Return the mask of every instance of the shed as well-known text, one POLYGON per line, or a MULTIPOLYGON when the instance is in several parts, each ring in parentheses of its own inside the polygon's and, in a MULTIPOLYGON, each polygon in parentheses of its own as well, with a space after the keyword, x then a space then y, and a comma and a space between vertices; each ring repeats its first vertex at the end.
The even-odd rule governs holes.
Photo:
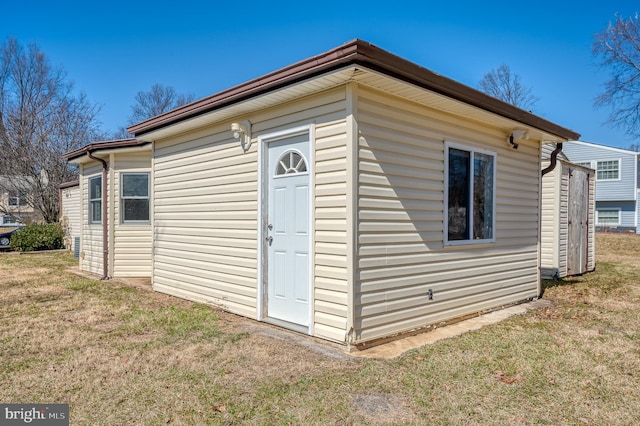
POLYGON ((80 247, 81 221, 80 189, 78 180, 63 183, 59 187, 59 191, 60 220, 65 231, 65 247, 71 250, 77 256, 79 256, 80 247))
MULTIPOLYGON (((593 169, 570 162, 563 154, 558 158, 556 167, 542 177, 541 242, 541 273, 543 278, 556 279, 593 271, 595 266, 595 173, 593 169)), ((555 145, 543 145, 542 158, 542 167, 546 168, 550 162, 550 154, 555 145)))
POLYGON ((104 278, 115 277, 151 277, 152 234, 151 205, 151 146, 149 142, 132 139, 108 141, 94 142, 64 155, 69 161, 79 164, 79 203, 81 210, 79 265, 80 270, 100 275, 104 278))
MULTIPOLYGON (((220 307, 231 312, 357 348, 443 321, 537 297, 540 293, 540 176, 542 143, 577 139, 576 133, 426 69, 359 39, 130 127, 128 131, 151 146, 151 223, 153 242, 150 270, 154 290, 220 307)), ((100 170, 95 167, 82 172, 83 185, 100 170)))

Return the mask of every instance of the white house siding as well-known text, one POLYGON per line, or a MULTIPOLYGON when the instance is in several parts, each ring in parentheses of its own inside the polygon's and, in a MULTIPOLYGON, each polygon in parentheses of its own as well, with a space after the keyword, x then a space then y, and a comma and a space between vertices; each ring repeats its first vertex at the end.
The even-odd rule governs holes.
POLYGON ((70 248, 72 252, 76 252, 76 237, 80 237, 82 228, 81 207, 81 191, 79 183, 77 186, 68 187, 61 190, 61 204, 62 220, 66 228, 66 230, 69 240, 70 248))
MULTIPOLYGON (((103 228, 101 224, 89 224, 88 207, 88 182, 90 178, 97 176, 101 176, 102 170, 102 165, 97 162, 90 162, 85 164, 81 165, 80 181, 81 199, 80 207, 82 220, 81 243, 80 259, 79 262, 81 270, 97 274, 103 274, 103 228)), ((106 188, 110 189, 108 183, 106 188)))
POLYGON ((258 155, 257 136, 307 124, 315 125, 315 188, 314 334, 332 340, 345 341, 347 297, 346 252, 347 238, 345 196, 346 192, 345 103, 344 89, 339 89, 267 110, 253 116, 240 117, 236 120, 250 119, 254 143, 246 154, 229 131, 230 122, 221 123, 170 139, 156 141, 154 159, 154 234, 153 285, 156 290, 193 300, 214 304, 232 312, 251 317, 257 317, 258 285, 258 215, 260 207, 258 200, 258 155))
POLYGON ((122 219, 120 215, 121 193, 120 178, 122 172, 151 172, 151 151, 143 152, 115 154, 111 167, 114 184, 111 188, 110 197, 113 201, 114 209, 114 214, 111 219, 113 224, 113 260, 112 275, 116 277, 151 277, 152 240, 152 232, 151 223, 143 224, 122 223, 122 219))
POLYGON ((374 91, 361 89, 358 108, 360 139, 359 153, 358 236, 358 265, 355 294, 355 343, 360 343, 535 296, 538 288, 538 246, 540 149, 535 140, 521 143, 518 150, 510 149, 502 131, 443 114, 422 106, 410 104, 374 91), (444 140, 495 151, 497 155, 497 179, 496 244, 487 244, 444 247, 444 140), (428 300, 427 292, 431 288, 434 300, 428 300))

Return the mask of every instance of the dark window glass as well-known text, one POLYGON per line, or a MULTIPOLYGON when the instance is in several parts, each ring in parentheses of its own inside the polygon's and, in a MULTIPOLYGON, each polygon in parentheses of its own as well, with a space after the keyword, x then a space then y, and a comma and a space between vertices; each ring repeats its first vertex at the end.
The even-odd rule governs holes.
POLYGON ((448 240, 465 240, 469 239, 469 205, 470 153, 468 152, 456 149, 449 149, 448 178, 448 240))

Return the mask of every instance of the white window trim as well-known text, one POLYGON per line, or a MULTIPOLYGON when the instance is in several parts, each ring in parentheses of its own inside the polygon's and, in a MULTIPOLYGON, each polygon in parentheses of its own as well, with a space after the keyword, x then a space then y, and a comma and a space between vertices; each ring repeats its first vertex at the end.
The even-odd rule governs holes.
POLYGON ((620 226, 621 224, 621 208, 618 208, 615 207, 611 208, 603 208, 599 210, 596 209, 595 213, 596 217, 596 225, 599 226, 620 226), (617 223, 600 223, 600 218, 599 216, 600 210, 607 211, 617 211, 618 213, 618 219, 617 223))
POLYGON ((618 159, 605 159, 593 160, 592 163, 592 168, 596 171, 595 175, 596 181, 607 182, 620 181, 622 178, 622 162, 620 158, 616 158, 618 159), (617 178, 607 179, 599 179, 598 176, 598 167, 597 169, 598 162, 610 162, 614 162, 614 161, 618 163, 618 176, 617 178))
POLYGON ((105 201, 102 198, 103 191, 102 190, 102 186, 105 182, 102 182, 102 175, 97 175, 88 178, 87 183, 87 197, 88 203, 87 207, 88 211, 87 210, 88 216, 88 223, 91 225, 100 225, 104 219, 102 216, 102 203, 101 206, 101 220, 97 221, 93 220, 92 212, 93 212, 92 206, 92 202, 98 201, 99 199, 101 203, 105 201), (91 198, 91 182, 96 179, 100 179, 101 185, 100 198, 91 198))
POLYGON ((13 191, 8 191, 7 196, 8 206, 18 208, 27 206, 28 204, 26 201, 27 196, 23 193, 16 191, 11 190, 13 191), (12 203, 12 200, 16 201, 14 202, 16 203, 12 203), (18 194, 14 196, 12 194, 18 194))
POLYGON ((120 224, 149 224, 151 221, 151 179, 150 172, 146 171, 128 171, 126 172, 121 172, 119 177, 120 187, 120 224), (124 199, 144 199, 148 200, 149 219, 145 220, 125 220, 124 213, 124 199), (132 196, 124 197, 123 191, 124 193, 123 177, 126 175, 147 175, 147 197, 136 196, 132 196))
MULTIPOLYGON (((497 159, 497 154, 496 152, 458 143, 445 141, 444 164, 444 221, 444 246, 454 246, 484 244, 496 243, 496 223, 497 197, 496 193, 497 159), (472 153, 479 153, 493 156, 494 160, 493 169, 493 186, 492 190, 493 194, 493 221, 492 225, 493 233, 492 238, 488 239, 476 240, 472 238, 468 240, 448 240, 448 208, 449 168, 449 149, 451 148, 466 151, 472 153)), ((471 199, 469 215, 473 219, 473 203, 471 199)), ((473 179, 470 179, 470 194, 473 195, 473 179)), ((473 223, 471 223, 470 235, 472 236, 473 232, 473 223)), ((472 168, 471 173, 474 173, 472 168)))

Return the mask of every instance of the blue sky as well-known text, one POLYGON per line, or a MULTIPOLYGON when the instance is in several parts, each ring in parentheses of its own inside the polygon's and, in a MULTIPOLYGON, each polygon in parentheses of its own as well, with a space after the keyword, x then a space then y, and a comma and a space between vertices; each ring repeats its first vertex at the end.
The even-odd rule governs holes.
POLYGON ((475 88, 485 73, 506 62, 539 99, 533 109, 534 113, 580 133, 581 140, 625 148, 634 143, 624 132, 605 126, 608 109, 594 109, 593 100, 608 77, 606 71, 598 67, 591 53, 592 35, 604 29, 617 13, 627 18, 640 11, 640 3, 629 1, 552 1, 524 2, 502 1, 317 1, 239 1, 220 4, 216 1, 110 1, 106 2, 21 0, 4 2, 0 9, 0 42, 14 36, 23 44, 35 42, 54 64, 64 68, 78 91, 84 92, 90 101, 102 105, 100 120, 105 131, 111 132, 127 124, 135 94, 157 83, 173 87, 180 93, 191 93, 201 98, 337 46, 355 38, 360 38, 436 72, 475 88))

